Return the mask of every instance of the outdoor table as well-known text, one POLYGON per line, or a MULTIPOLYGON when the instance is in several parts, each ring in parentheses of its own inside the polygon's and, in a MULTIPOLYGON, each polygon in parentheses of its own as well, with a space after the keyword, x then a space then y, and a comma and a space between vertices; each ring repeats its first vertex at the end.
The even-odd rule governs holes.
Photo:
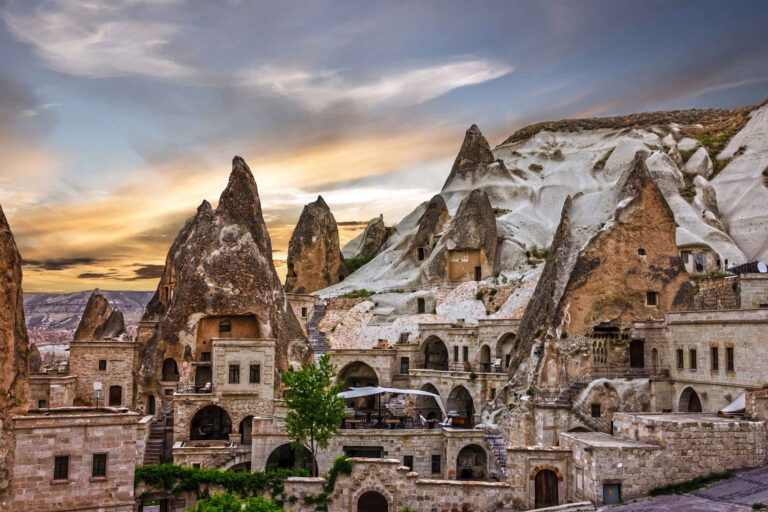
POLYGON ((352 429, 356 429, 358 424, 362 422, 362 420, 356 419, 348 419, 344 422, 349 425, 350 425, 352 429))
POLYGON ((395 418, 388 418, 384 420, 384 423, 389 426, 390 429, 394 429, 396 426, 400 424, 400 420, 395 418))

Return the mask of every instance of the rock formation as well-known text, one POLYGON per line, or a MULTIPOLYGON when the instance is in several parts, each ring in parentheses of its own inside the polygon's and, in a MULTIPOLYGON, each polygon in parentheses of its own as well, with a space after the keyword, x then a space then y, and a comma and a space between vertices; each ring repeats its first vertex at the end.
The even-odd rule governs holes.
POLYGON ((342 251, 344 258, 361 258, 369 260, 376 256, 384 246, 392 233, 392 229, 387 227, 384 222, 383 214, 370 220, 367 225, 363 233, 348 243, 342 251))
POLYGON ((495 158, 487 141, 477 126, 473 124, 466 132, 462 145, 453 165, 450 173, 442 189, 447 189, 456 178, 471 179, 473 174, 484 165, 490 164, 494 162, 495 158))
POLYGON ((456 215, 449 224, 430 257, 424 270, 427 280, 442 279, 448 277, 449 267, 448 262, 450 251, 480 251, 478 264, 482 269, 482 275, 487 276, 494 273, 498 243, 498 239, 495 214, 488 198, 484 191, 476 189, 462 200, 456 215))
POLYGON ((111 338, 116 338, 125 332, 125 326, 122 313, 112 307, 106 297, 96 290, 90 296, 83 314, 74 335, 74 341, 97 340, 111 338))
POLYGON ((437 194, 431 198, 424 212, 418 220, 418 228, 415 235, 409 244, 408 253, 412 259, 416 261, 423 260, 429 256, 437 240, 436 235, 441 233, 446 222, 449 218, 449 214, 444 200, 441 194, 437 194))
POLYGON ((553 348, 570 336, 582 337, 591 335, 597 329, 614 329, 617 333, 629 329, 633 321, 662 318, 680 300, 678 295, 687 279, 679 257, 675 235, 675 217, 645 164, 646 154, 638 151, 631 170, 621 186, 614 215, 602 228, 593 233, 578 233, 570 218, 575 205, 572 201, 566 201, 562 218, 551 251, 533 297, 527 308, 518 331, 519 348, 510 366, 515 381, 521 381, 528 369, 525 363, 536 341, 547 340, 553 348))
POLYGON ((305 206, 289 242, 285 290, 290 293, 310 293, 327 287, 342 281, 348 273, 341 253, 337 224, 328 206, 320 195, 316 201, 305 206))
POLYGON ((3 277, 0 283, 0 495, 6 490, 12 476, 12 465, 14 454, 13 416, 25 412, 28 402, 28 341, 23 309, 21 258, 5 215, 0 206, 0 272, 3 277))
POLYGON ((37 347, 34 343, 29 344, 28 357, 28 365, 30 374, 36 374, 41 372, 43 368, 43 364, 42 357, 37 347))
POLYGON ((185 223, 169 250, 164 271, 155 293, 148 305, 143 320, 157 322, 157 328, 146 338, 140 335, 140 376, 144 392, 156 388, 163 357, 172 357, 182 362, 186 347, 196 347, 198 323, 204 317, 222 315, 252 315, 256 321, 260 337, 276 339, 275 372, 288 369, 289 361, 300 364, 311 358, 311 351, 300 325, 287 301, 272 260, 272 245, 263 217, 259 195, 253 175, 243 159, 237 156, 233 160, 228 185, 221 195, 217 209, 213 210, 208 201, 203 201, 196 214, 185 223))

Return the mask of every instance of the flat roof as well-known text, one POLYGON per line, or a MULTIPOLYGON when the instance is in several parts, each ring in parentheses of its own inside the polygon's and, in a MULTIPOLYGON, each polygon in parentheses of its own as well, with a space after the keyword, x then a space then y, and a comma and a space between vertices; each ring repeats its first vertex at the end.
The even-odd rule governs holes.
POLYGON ((560 434, 569 437, 582 444, 597 448, 628 448, 655 449, 661 448, 659 446, 640 442, 610 435, 606 433, 598 432, 572 432, 560 434))
POLYGON ((678 423, 689 423, 693 422, 700 423, 756 423, 745 419, 720 416, 710 413, 616 413, 619 414, 634 417, 644 420, 651 420, 655 422, 678 423))

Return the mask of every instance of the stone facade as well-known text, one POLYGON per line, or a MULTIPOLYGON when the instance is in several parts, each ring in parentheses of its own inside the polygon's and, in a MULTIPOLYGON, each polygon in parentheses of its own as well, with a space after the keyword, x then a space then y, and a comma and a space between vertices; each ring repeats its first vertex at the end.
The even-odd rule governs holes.
POLYGON ((630 499, 646 494, 654 488, 689 481, 695 478, 738 468, 757 466, 766 463, 766 423, 727 419, 711 415, 669 414, 619 414, 614 415, 614 436, 598 433, 565 433, 560 435, 560 445, 572 450, 573 464, 574 499, 587 499, 599 504, 604 501, 603 490, 605 484, 621 484, 621 499, 630 499))
POLYGON ((77 376, 73 375, 57 374, 31 374, 29 382, 29 399, 30 397, 29 409, 40 409, 66 407, 73 406, 76 395, 77 376))
POLYGON ((741 308, 759 308, 768 306, 768 274, 745 274, 740 277, 741 308))
POLYGON ((300 294, 286 293, 286 297, 296 317, 301 325, 305 335, 307 334, 307 324, 312 317, 317 297, 312 295, 300 294))
POLYGON ((37 511, 89 511, 131 512, 134 505, 134 470, 137 459, 142 457, 144 446, 144 426, 138 414, 114 409, 65 408, 15 417, 14 430, 17 446, 14 462, 15 473, 10 488, 12 498, 0 502, 0 509, 8 512, 37 511), (68 469, 66 478, 54 478, 54 458, 68 455, 68 469), (106 454, 106 476, 93 476, 93 454, 106 454))
POLYGON ((94 393, 94 382, 101 382, 102 388, 98 405, 121 406, 133 408, 135 404, 135 394, 136 390, 134 372, 137 365, 138 346, 135 342, 111 340, 99 340, 95 341, 73 341, 70 345, 69 373, 77 377, 75 405, 97 405, 94 393), (119 393, 115 391, 119 387, 119 393))

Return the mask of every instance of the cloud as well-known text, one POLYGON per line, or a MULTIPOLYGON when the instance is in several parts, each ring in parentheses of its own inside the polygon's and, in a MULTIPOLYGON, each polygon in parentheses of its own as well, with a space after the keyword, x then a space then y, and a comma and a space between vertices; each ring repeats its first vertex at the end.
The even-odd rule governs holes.
POLYGON ((338 70, 310 70, 269 63, 243 73, 239 82, 241 86, 265 90, 289 98, 314 111, 320 111, 338 103, 351 102, 369 108, 388 106, 401 107, 420 104, 443 95, 457 88, 483 83, 507 75, 513 71, 513 67, 501 62, 484 59, 459 59, 452 61, 407 69, 395 70, 377 77, 359 78, 350 77, 338 70))
POLYGON ((129 280, 157 279, 158 279, 162 276, 165 266, 157 264, 138 264, 138 268, 133 270, 135 276, 129 280))
POLYGON ((53 271, 57 271, 85 265, 90 265, 98 262, 101 260, 92 257, 77 257, 73 258, 62 258, 42 260, 34 260, 24 259, 21 264, 25 266, 36 267, 44 270, 53 271))
POLYGON ((63 73, 94 78, 140 75, 161 78, 191 77, 198 74, 198 70, 173 58, 167 50, 172 39, 180 33, 182 26, 156 21, 149 15, 140 16, 138 13, 150 10, 153 5, 170 3, 139 0, 115 0, 108 2, 97 2, 90 0, 51 0, 37 6, 29 11, 5 10, 2 16, 11 32, 18 40, 31 45, 40 58, 51 68, 63 73))

